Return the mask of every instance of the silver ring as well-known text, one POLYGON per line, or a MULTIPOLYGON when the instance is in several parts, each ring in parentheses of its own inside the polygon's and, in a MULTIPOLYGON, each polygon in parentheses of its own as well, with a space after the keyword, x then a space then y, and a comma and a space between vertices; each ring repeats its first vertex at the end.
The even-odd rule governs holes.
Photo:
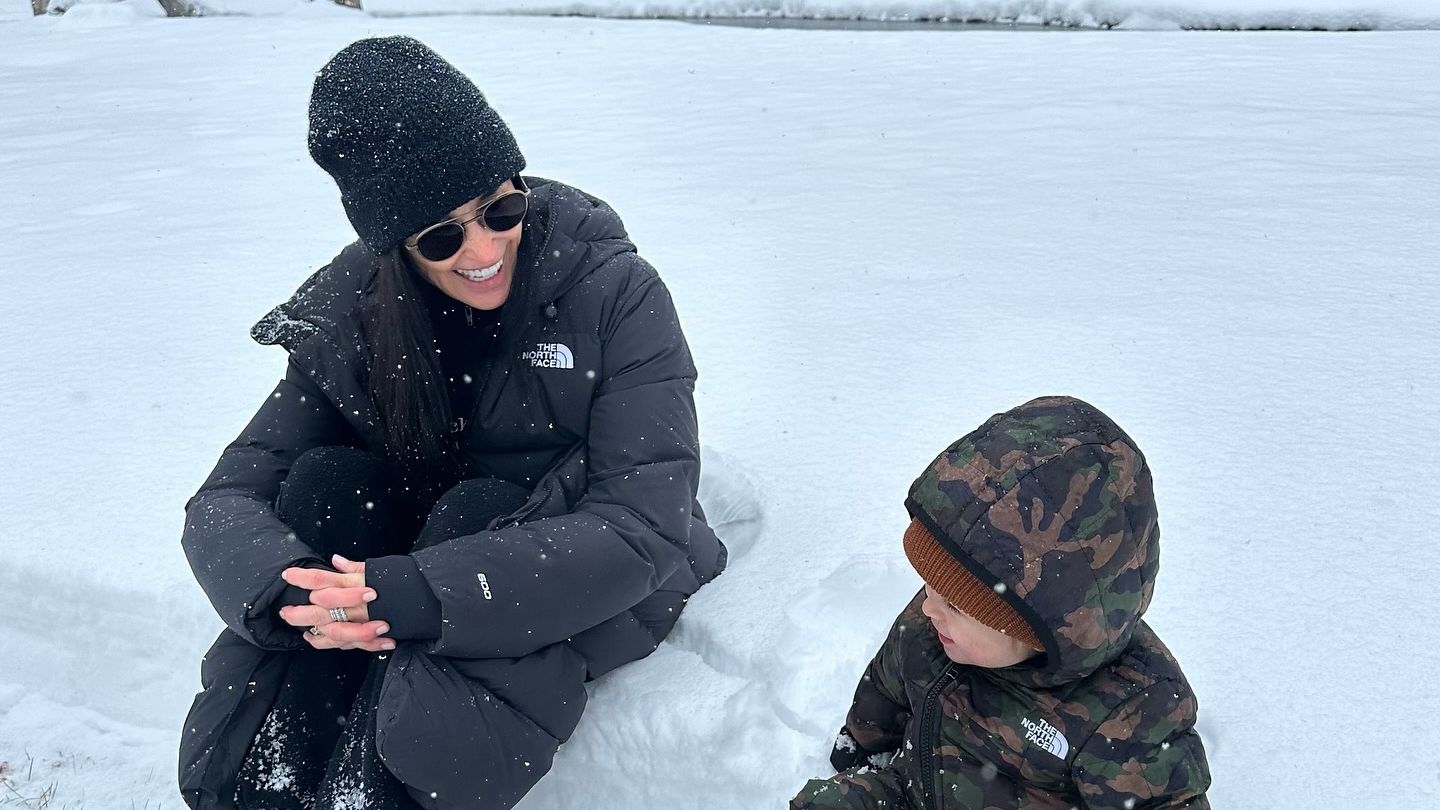
POLYGON ((329 614, 331 619, 336 622, 348 622, 348 619, 345 608, 341 607, 338 607, 330 609, 329 614))
POLYGON ((323 633, 318 626, 311 626, 306 632, 311 635, 315 637, 322 637, 323 633))

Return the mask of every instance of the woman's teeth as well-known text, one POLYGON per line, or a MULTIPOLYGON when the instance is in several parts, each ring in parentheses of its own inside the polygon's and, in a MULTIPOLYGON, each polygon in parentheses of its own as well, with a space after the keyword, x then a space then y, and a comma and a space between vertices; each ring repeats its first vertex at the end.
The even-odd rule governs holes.
POLYGON ((456 269, 455 271, 466 279, 472 282, 483 282, 497 275, 500 270, 503 259, 490 266, 476 270, 456 269))

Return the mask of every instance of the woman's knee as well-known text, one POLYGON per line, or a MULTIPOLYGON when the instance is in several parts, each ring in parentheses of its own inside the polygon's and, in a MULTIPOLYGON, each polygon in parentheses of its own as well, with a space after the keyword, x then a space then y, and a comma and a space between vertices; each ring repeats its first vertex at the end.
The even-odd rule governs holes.
POLYGON ((427 654, 408 644, 402 644, 391 660, 374 738, 382 761, 424 807, 435 806, 423 800, 430 791, 475 797, 475 807, 509 808, 519 801, 549 769, 559 745, 573 734, 586 705, 585 662, 561 643, 517 659, 459 659, 427 654))
POLYGON ((445 542, 454 538, 486 530, 494 520, 512 513, 521 508, 529 497, 530 492, 515 484, 496 478, 477 478, 460 482, 439 498, 432 509, 416 543, 416 548, 423 548, 445 542))
POLYGON ((359 449, 340 446, 327 446, 308 450, 295 461, 281 487, 275 506, 277 514, 303 542, 322 555, 341 554, 354 560, 407 551, 406 544, 396 531, 398 506, 390 492, 386 465, 378 456, 359 449))
POLYGON ((385 464, 378 456, 361 449, 343 446, 322 446, 305 451, 292 463, 283 486, 291 493, 319 493, 336 495, 348 492, 353 494, 356 489, 380 489, 385 486, 387 478, 385 464))

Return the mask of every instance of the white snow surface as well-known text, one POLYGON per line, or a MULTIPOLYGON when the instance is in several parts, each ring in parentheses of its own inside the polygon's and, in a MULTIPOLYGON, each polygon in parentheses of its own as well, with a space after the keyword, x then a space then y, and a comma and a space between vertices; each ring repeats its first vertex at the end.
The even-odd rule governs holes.
POLYGON ((1148 618, 1181 661, 1199 697, 1217 808, 1440 806, 1440 693, 1434 689, 1440 406, 1440 216, 1440 34, 936 32, 759 30, 678 23, 489 16, 381 19, 336 9, 270 18, 151 19, 123 3, 105 12, 0 20, 0 448, 0 807, 175 808, 174 753, 203 652, 220 627, 178 548, 183 504, 283 371, 283 353, 251 343, 247 327, 352 237, 332 183, 305 154, 306 102, 313 72, 347 41, 399 31, 423 38, 473 76, 513 127, 535 173, 567 180, 611 201, 675 294, 696 358, 706 467, 701 496, 735 551, 729 571, 694 598, 673 636, 654 656, 600 679, 581 727, 522 808, 778 808, 810 777, 821 774, 857 677, 918 581, 900 550, 906 486, 940 449, 991 414, 1041 394, 1073 393, 1105 409, 1133 434, 1153 464, 1164 532, 1161 580, 1148 618))
MULTIPOLYGON (((1323 30, 1440 29, 1440 0, 363 0, 364 12, 342 9, 325 0, 190 0, 192 6, 207 15, 270 16, 280 14, 362 13, 377 16, 407 16, 471 14, 571 15, 626 18, 757 18, 890 21, 935 21, 1130 29, 1294 29, 1323 30)), ((161 13, 158 0, 50 0, 51 9, 81 9, 84 14, 114 17, 114 9, 98 11, 81 7, 105 4, 131 6, 138 15, 153 16, 161 13)), ((0 0, 20 13, 28 11, 28 0, 0 0)))

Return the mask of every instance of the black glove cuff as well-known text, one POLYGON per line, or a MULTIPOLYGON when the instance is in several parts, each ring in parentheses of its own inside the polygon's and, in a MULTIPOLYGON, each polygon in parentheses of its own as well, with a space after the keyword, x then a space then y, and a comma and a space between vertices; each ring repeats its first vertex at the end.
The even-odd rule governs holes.
POLYGON ((859 746, 847 728, 842 727, 835 740, 830 757, 830 762, 837 772, 845 771, 863 764, 867 764, 871 754, 859 746))

